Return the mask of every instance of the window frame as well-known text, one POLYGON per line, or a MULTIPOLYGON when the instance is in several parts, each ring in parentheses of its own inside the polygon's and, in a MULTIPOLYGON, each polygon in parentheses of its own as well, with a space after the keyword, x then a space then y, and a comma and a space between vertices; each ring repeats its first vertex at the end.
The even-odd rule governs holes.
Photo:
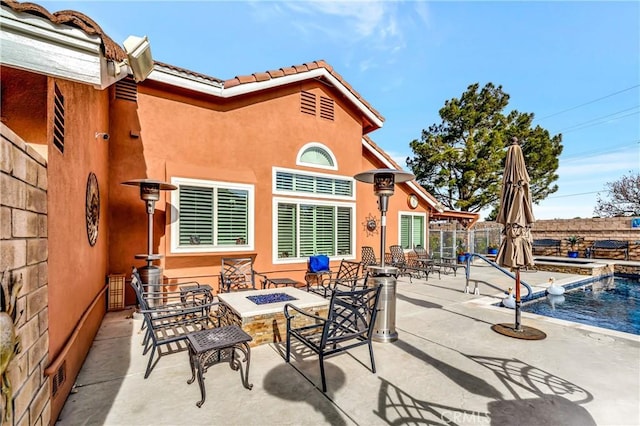
MULTIPOLYGON (((278 256, 278 207, 280 203, 297 205, 297 212, 299 213, 300 205, 325 206, 351 208, 352 213, 350 226, 351 230, 351 246, 349 255, 342 255, 338 254, 328 257, 332 260, 340 260, 338 259, 352 260, 356 258, 356 241, 357 237, 356 232, 356 204, 354 199, 354 202, 321 200, 313 198, 272 197, 272 228, 273 232, 272 245, 272 260, 273 264, 284 264, 299 263, 308 259, 309 256, 280 258, 278 256)), ((300 249, 300 218, 298 213, 296 227, 296 245, 298 252, 300 249)))
MULTIPOLYGON (((177 190, 171 191, 170 206, 170 222, 171 232, 170 253, 175 254, 221 253, 230 252, 238 252, 251 251, 255 250, 255 185, 251 184, 179 177, 172 177, 171 184, 178 186, 177 190), (235 245, 211 245, 201 246, 197 245, 187 246, 180 246, 180 221, 179 217, 180 185, 213 188, 214 190, 219 189, 242 190, 247 191, 247 240, 245 244, 235 245)), ((217 219, 217 196, 214 196, 213 214, 217 219)))
POLYGON ((338 163, 336 158, 332 151, 325 145, 321 143, 317 142, 309 142, 300 148, 297 154, 296 159, 296 165, 316 168, 330 170, 338 170, 338 163), (302 161, 302 157, 305 152, 311 148, 317 148, 321 149, 327 153, 330 157, 333 165, 324 165, 313 163, 306 162, 302 161))
MULTIPOLYGON (((426 247, 427 235, 427 216, 426 212, 407 211, 399 210, 398 213, 398 245, 402 245, 402 216, 410 216, 413 224, 413 217, 423 217, 423 228, 422 233, 423 247, 427 248, 426 247)), ((407 249, 403 248, 406 251, 411 251, 416 245, 411 241, 412 247, 407 249)))

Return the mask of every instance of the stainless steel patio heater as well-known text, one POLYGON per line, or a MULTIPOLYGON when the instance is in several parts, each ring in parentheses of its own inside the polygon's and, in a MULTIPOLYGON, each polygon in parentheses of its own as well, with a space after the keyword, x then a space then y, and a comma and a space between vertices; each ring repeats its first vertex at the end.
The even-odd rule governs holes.
MULTIPOLYGON (((148 217, 147 248, 147 254, 135 254, 135 259, 145 259, 146 265, 138 269, 142 281, 146 286, 146 291, 152 293, 158 293, 161 291, 162 277, 162 268, 152 264, 163 257, 159 254, 153 254, 153 219, 155 208, 155 203, 160 199, 160 190, 176 190, 177 186, 164 182, 150 179, 136 179, 122 182, 123 185, 136 186, 140 187, 140 199, 146 203, 146 209, 148 217)), ((151 306, 157 303, 150 303, 151 306)))
POLYGON ((358 181, 373 184, 374 193, 378 198, 378 208, 381 214, 380 266, 368 266, 369 273, 375 284, 381 285, 379 304, 380 311, 377 316, 372 339, 379 342, 392 342, 398 340, 398 334, 395 328, 396 306, 396 286, 397 268, 385 265, 386 227, 386 213, 388 209, 389 197, 393 195, 395 183, 405 182, 416 178, 413 174, 399 170, 391 169, 376 169, 357 174, 353 177, 358 181))

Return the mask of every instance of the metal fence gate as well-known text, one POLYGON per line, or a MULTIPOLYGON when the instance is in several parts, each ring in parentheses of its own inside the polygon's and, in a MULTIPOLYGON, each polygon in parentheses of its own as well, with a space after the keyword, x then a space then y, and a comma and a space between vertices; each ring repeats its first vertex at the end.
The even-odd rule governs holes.
POLYGON ((429 248, 430 253, 444 257, 455 257, 459 247, 464 253, 472 253, 487 254, 490 247, 498 248, 501 240, 501 227, 494 227, 468 230, 460 229, 453 227, 431 227, 429 230, 429 248))

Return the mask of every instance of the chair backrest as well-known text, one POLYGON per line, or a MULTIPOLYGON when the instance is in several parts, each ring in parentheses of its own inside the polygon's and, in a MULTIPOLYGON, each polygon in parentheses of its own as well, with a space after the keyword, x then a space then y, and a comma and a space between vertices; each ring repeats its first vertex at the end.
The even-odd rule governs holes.
POLYGON ((334 291, 331 296, 329 308, 329 325, 324 329, 321 344, 321 346, 343 342, 353 339, 361 340, 370 340, 372 336, 378 309, 378 302, 381 289, 380 285, 346 292, 338 291, 334 291))
POLYGON ((361 251, 361 259, 363 267, 365 268, 370 265, 376 265, 378 264, 373 247, 367 246, 362 246, 361 251))
POLYGON ((390 245, 391 262, 392 266, 405 266, 407 263, 405 256, 404 249, 399 245, 390 245))
POLYGON ((139 272, 136 267, 132 267, 132 273, 130 285, 134 290, 139 305, 141 310, 145 310, 149 309, 146 299, 144 297, 144 292, 143 283, 141 278, 139 272))
POLYGON ((256 289, 255 276, 255 272, 253 268, 253 258, 222 258, 221 262, 220 283, 220 292, 227 292, 241 290, 256 289))
POLYGON ((361 262, 342 260, 340 264, 339 269, 336 275, 335 280, 342 281, 340 282, 355 281, 359 277, 362 266, 361 262))
POLYGON ((417 259, 422 260, 427 260, 429 259, 429 255, 427 251, 424 247, 420 246, 417 246, 413 249, 417 259))

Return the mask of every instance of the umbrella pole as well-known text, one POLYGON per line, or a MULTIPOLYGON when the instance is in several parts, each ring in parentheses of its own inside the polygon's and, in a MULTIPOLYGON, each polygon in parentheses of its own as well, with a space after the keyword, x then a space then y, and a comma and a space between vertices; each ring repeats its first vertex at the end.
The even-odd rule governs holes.
POLYGON ((520 280, 520 270, 518 267, 516 270, 516 281, 515 285, 516 289, 515 300, 515 331, 522 331, 521 324, 521 303, 520 280))

